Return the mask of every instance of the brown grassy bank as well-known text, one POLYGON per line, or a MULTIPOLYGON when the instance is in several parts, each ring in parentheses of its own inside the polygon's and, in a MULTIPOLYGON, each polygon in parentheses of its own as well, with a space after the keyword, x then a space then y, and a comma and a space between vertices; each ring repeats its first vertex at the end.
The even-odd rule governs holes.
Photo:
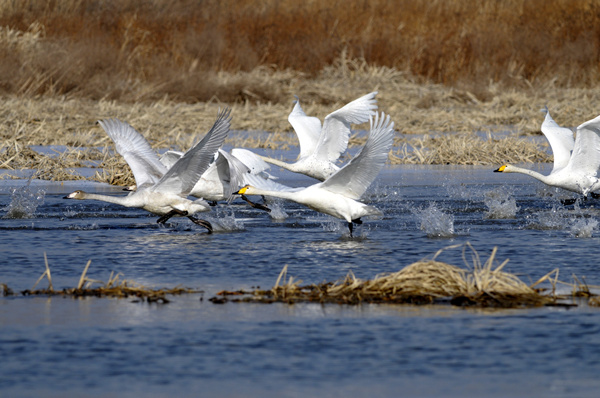
MULTIPOLYGON (((0 109, 0 168, 41 168, 40 178, 78 178, 62 171, 93 158, 111 170, 123 169, 122 159, 108 159, 106 151, 84 151, 79 148, 111 145, 109 139, 95 123, 100 118, 117 117, 132 124, 158 148, 173 146, 186 148, 209 128, 219 107, 233 107, 233 129, 272 132, 269 136, 252 135, 243 141, 232 137, 228 142, 236 146, 282 148, 296 142, 287 120, 294 94, 299 96, 306 112, 321 118, 357 97, 377 89, 380 109, 391 115, 399 133, 389 160, 395 163, 488 164, 550 160, 543 145, 524 145, 519 135, 538 134, 543 116, 538 110, 547 104, 559 124, 573 127, 597 115, 600 98, 598 87, 600 3, 559 0, 451 1, 336 1, 332 2, 250 1, 133 0, 115 1, 80 0, 52 1, 30 0, 26 6, 18 2, 0 2, 0 94, 4 105, 0 109), (27 145, 69 145, 75 149, 55 160, 27 151, 27 145), (510 130, 514 134, 504 141, 477 139, 472 132, 510 130), (449 131, 460 135, 434 138, 449 131), (409 136, 428 133, 428 137, 409 136), (406 151, 408 145, 418 151, 406 151)), ((110 173, 97 179, 112 182, 118 180, 110 173)), ((353 138, 350 145, 360 145, 363 141, 353 138)))
MULTIPOLYGON (((549 83, 561 87, 597 87, 600 75, 600 3, 595 1, 537 0, 468 1, 464 0, 352 0, 348 1, 230 0, 124 0, 120 1, 82 0, 31 0, 25 3, 9 1, 0 2, 0 93, 25 95, 58 94, 95 99, 156 100, 165 96, 180 101, 208 101, 215 98, 225 102, 286 102, 290 98, 274 81, 248 82, 244 78, 225 81, 216 78, 219 72, 249 72, 262 67, 314 77, 340 58, 361 59, 370 65, 391 68, 411 76, 418 82, 440 83, 468 88, 479 100, 489 100, 489 81, 506 87, 529 88, 549 83)), ((335 102, 335 97, 326 94, 314 97, 327 105, 335 102)))

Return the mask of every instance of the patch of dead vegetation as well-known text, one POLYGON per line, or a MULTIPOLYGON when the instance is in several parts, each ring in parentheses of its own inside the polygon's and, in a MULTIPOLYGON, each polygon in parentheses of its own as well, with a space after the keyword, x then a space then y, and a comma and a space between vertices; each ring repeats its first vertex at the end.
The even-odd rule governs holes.
MULTIPOLYGON (((479 255, 469 243, 447 247, 437 252, 432 259, 426 259, 409 265, 397 272, 378 275, 370 280, 359 280, 351 271, 343 280, 302 286, 302 280, 287 276, 287 265, 283 268, 273 288, 267 290, 239 291, 235 292, 223 291, 209 301, 220 304, 229 301, 240 303, 268 303, 281 302, 291 304, 305 302, 344 304, 354 305, 366 303, 405 304, 420 304, 449 303, 457 306, 510 308, 558 305, 572 305, 563 301, 568 297, 557 295, 555 289, 558 282, 558 270, 553 271, 531 285, 522 282, 516 275, 503 270, 508 260, 497 265, 495 258, 497 248, 494 248, 488 260, 482 264, 479 255), (435 260, 443 251, 461 247, 463 251, 463 259, 467 268, 463 268, 435 260), (544 282, 550 282, 552 288, 549 292, 536 286, 544 282)), ((571 297, 581 296, 580 292, 587 290, 578 283, 579 288, 574 288, 571 297)), ((588 289, 586 293, 592 296, 588 289)))

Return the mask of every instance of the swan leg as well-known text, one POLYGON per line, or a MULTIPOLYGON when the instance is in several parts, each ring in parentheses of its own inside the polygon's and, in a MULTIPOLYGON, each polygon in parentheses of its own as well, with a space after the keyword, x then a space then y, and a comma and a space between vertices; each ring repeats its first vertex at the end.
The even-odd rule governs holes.
POLYGON ((357 218, 348 223, 348 225, 350 232, 350 237, 353 237, 353 224, 361 225, 362 224, 362 220, 359 218, 357 218))
POLYGON ((600 194, 592 192, 590 194, 592 198, 597 199, 599 199, 600 198, 600 194))
POLYGON ((211 234, 213 230, 211 223, 205 220, 194 218, 196 217, 188 216, 189 219, 196 224, 204 227, 208 230, 208 234, 211 234))
POLYGON ((250 201, 245 195, 241 195, 241 198, 253 207, 255 208, 269 212, 271 212, 271 209, 264 205, 250 201))
POLYGON ((157 223, 162 224, 163 224, 171 218, 171 217, 176 216, 185 216, 189 213, 187 211, 183 210, 172 209, 171 211, 170 211, 166 214, 160 217, 157 221, 157 223))
POLYGON ((577 202, 578 198, 574 198, 570 199, 566 199, 560 200, 561 204, 566 205, 564 206, 573 205, 577 202))
POLYGON ((217 206, 217 201, 210 201, 208 202, 210 206, 217 206))

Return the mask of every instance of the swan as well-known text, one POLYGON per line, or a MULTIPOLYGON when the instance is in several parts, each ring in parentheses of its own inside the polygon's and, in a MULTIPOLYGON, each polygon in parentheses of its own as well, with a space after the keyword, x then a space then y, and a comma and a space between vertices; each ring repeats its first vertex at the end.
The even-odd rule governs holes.
MULTIPOLYGON (((250 182, 259 183, 262 180, 248 180, 247 176, 254 174, 260 174, 269 166, 255 154, 255 158, 251 158, 250 155, 245 153, 250 151, 239 149, 234 149, 231 154, 220 148, 215 155, 214 160, 198 181, 188 195, 204 199, 214 206, 219 201, 225 200, 229 202, 234 199, 234 193, 242 186, 250 182), (242 156, 244 161, 240 160, 237 156, 242 156), (252 167, 248 167, 245 163, 250 163, 252 167)), ((164 153, 159 160, 168 170, 184 153, 170 150, 164 153)), ((244 194, 241 198, 253 207, 269 212, 272 210, 261 204, 250 201, 244 194)))
POLYGON ((209 165, 218 149, 223 143, 229 131, 230 125, 230 110, 227 108, 219 113, 216 121, 204 138, 188 151, 168 170, 161 164, 157 156, 143 137, 131 126, 115 119, 101 120, 99 123, 115 143, 117 152, 123 156, 131 168, 138 188, 125 197, 120 197, 89 193, 78 190, 67 195, 64 199, 92 199, 121 205, 127 207, 141 208, 160 216, 157 223, 164 223, 173 216, 186 216, 195 223, 204 227, 211 233, 213 228, 208 221, 197 219, 192 214, 211 210, 209 204, 201 199, 193 201, 186 198, 189 193, 209 165))
POLYGON ((307 116, 301 107, 298 97, 296 97, 295 106, 287 119, 296 133, 299 141, 300 149, 299 159, 294 163, 288 163, 268 157, 261 157, 267 162, 293 172, 301 173, 319 180, 323 181, 331 175, 339 170, 338 166, 334 163, 347 148, 351 128, 350 123, 358 124, 367 122, 370 117, 374 115, 377 108, 375 96, 378 92, 372 92, 353 101, 338 110, 331 113, 325 117, 322 128, 319 118, 307 116))
MULTIPOLYGON (((548 139, 551 144, 553 151, 556 150, 555 158, 552 172, 546 176, 535 171, 505 164, 493 172, 514 173, 519 173, 531 176, 548 185, 561 188, 581 194, 586 198, 588 194, 592 193, 600 188, 600 180, 597 174, 600 167, 600 116, 584 123, 577 127, 572 151, 568 151, 569 143, 567 129, 561 128, 553 121, 546 124, 554 134, 549 135, 543 130, 548 139), (559 128, 564 131, 558 133, 559 128)), ((548 113, 545 120, 552 120, 548 113)))
POLYGON ((381 211, 374 207, 360 202, 358 200, 374 180, 385 163, 392 145, 394 132, 393 128, 394 123, 390 121, 390 117, 381 112, 381 117, 376 113, 374 119, 370 117, 370 132, 364 147, 351 161, 324 181, 304 188, 282 188, 267 190, 248 185, 239 190, 237 194, 273 196, 293 201, 304 205, 316 211, 336 217, 347 221, 351 238, 353 231, 353 224, 362 224, 361 217, 373 215, 382 215, 381 211))

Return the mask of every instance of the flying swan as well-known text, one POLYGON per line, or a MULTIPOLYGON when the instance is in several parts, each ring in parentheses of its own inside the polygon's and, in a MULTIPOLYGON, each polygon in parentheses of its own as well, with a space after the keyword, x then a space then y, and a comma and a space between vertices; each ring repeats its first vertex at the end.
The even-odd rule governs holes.
POLYGON ((160 216, 157 223, 164 223, 173 216, 186 216, 195 223, 204 227, 211 233, 213 227, 208 221, 195 218, 193 214, 210 210, 208 203, 201 199, 193 201, 186 198, 191 190, 209 166, 215 154, 224 141, 229 131, 230 125, 230 110, 227 108, 219 113, 216 121, 204 138, 188 151, 168 170, 160 162, 156 154, 145 139, 131 126, 115 119, 101 120, 100 124, 114 142, 118 153, 122 155, 130 167, 136 181, 137 190, 124 197, 120 197, 89 193, 78 190, 64 197, 68 199, 90 199, 113 203, 128 207, 141 208, 160 216))
POLYGON ((546 176, 532 170, 522 168, 508 164, 502 166, 494 171, 508 173, 519 173, 531 176, 548 185, 561 188, 587 196, 600 188, 600 180, 597 175, 600 167, 600 116, 586 122, 577 127, 573 146, 571 147, 572 132, 568 129, 559 127, 552 119, 548 113, 542 127, 542 131, 550 143, 554 156, 554 164, 551 173, 546 176))
POLYGON ((378 92, 372 92, 349 103, 343 107, 325 117, 322 128, 319 118, 308 116, 304 113, 297 96, 295 105, 288 119, 298 137, 300 149, 299 159, 294 163, 286 163, 279 160, 267 157, 261 157, 267 162, 297 173, 301 173, 322 181, 340 169, 335 163, 347 147, 352 124, 366 123, 370 117, 374 115, 377 108, 375 96, 378 92))
POLYGON ((365 145, 357 155, 347 164, 324 181, 304 188, 293 188, 273 190, 267 190, 248 185, 239 190, 237 194, 272 196, 290 200, 304 205, 316 211, 336 217, 347 221, 351 237, 353 230, 353 224, 362 224, 361 217, 373 215, 383 215, 380 211, 374 207, 357 201, 374 180, 386 162, 392 143, 394 133, 392 121, 382 113, 380 119, 377 113, 374 119, 370 118, 370 132, 365 145))

